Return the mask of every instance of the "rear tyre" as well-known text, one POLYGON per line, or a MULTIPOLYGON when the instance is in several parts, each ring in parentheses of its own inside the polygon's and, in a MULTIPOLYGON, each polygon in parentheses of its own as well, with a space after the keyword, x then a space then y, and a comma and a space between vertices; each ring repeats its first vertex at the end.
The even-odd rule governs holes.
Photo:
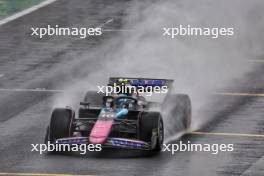
POLYGON ((139 120, 139 134, 140 140, 147 142, 151 144, 151 150, 154 151, 159 151, 162 149, 164 136, 164 132, 163 121, 161 116, 159 112, 147 112, 143 114, 142 115, 139 120))
POLYGON ((85 95, 84 100, 82 101, 93 104, 94 105, 102 105, 103 103, 103 94, 98 93, 95 91, 88 91, 85 95))
POLYGON ((44 139, 44 143, 47 144, 48 142, 49 140, 50 142, 49 137, 49 125, 46 130, 45 138, 44 139))
POLYGON ((188 95, 182 94, 175 94, 173 95, 168 95, 165 99, 163 105, 163 109, 165 112, 169 117, 168 118, 170 122, 170 124, 174 124, 177 128, 177 132, 183 130, 190 128, 191 124, 191 101, 188 95), (173 121, 172 122, 173 119, 177 119, 173 121))
POLYGON ((49 138, 48 140, 52 143, 53 143, 57 140, 56 139, 67 137, 73 136, 72 135, 72 123, 74 116, 74 112, 70 109, 61 108, 57 108, 52 112, 50 124, 47 130, 47 133, 49 133, 49 138))

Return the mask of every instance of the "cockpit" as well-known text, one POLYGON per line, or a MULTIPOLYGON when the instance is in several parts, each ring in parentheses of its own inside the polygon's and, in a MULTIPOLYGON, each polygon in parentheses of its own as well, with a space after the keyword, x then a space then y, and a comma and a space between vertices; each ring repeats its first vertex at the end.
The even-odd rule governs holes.
POLYGON ((119 96, 115 97, 111 96, 105 96, 104 99, 104 106, 107 108, 125 108, 130 110, 134 110, 138 109, 142 107, 143 108, 144 103, 142 103, 142 100, 139 100, 135 98, 127 96, 119 96))

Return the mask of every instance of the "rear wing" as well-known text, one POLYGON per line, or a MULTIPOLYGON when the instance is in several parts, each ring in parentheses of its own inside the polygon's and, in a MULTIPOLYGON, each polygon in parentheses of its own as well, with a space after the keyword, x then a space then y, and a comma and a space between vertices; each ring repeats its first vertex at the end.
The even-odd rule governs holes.
POLYGON ((160 87, 165 86, 169 89, 171 88, 173 81, 172 79, 164 79, 146 78, 140 78, 122 77, 110 77, 109 80, 108 86, 113 86, 114 84, 119 85, 126 84, 124 85, 139 86, 148 87, 150 86, 155 87, 153 86, 158 86, 160 87))

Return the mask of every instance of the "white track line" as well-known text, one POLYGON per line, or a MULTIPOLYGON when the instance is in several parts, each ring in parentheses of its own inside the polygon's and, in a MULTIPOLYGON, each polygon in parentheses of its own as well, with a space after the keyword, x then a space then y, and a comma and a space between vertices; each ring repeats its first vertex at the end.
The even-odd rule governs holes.
POLYGON ((101 28, 105 25, 114 21, 114 19, 112 18, 108 20, 107 21, 97 26, 97 28, 101 28))
POLYGON ((0 173, 0 175, 9 176, 96 176, 94 175, 83 175, 67 174, 56 174, 40 173, 0 173))
POLYGON ((264 93, 250 93, 236 92, 216 92, 218 93, 213 93, 219 95, 236 96, 242 96, 257 97, 264 97, 264 93))
POLYGON ((50 89, 40 88, 37 88, 33 89, 0 89, 0 92, 66 92, 66 90, 62 90, 50 89))
MULTIPOLYGON (((38 88, 27 88, 23 89, 23 88, 12 89, 4 88, 0 88, 0 92, 52 92, 56 93, 65 92, 80 92, 78 91, 71 90, 55 89, 38 88)), ((264 93, 243 93, 227 92, 220 92, 216 93, 211 93, 217 95, 234 96, 241 96, 258 97, 264 97, 264 93)))
POLYGON ((239 133, 225 133, 209 132, 202 132, 194 131, 196 132, 191 132, 187 134, 198 135, 207 135, 222 136, 226 136, 241 137, 251 137, 260 138, 264 138, 264 134, 255 134, 239 133))
MULTIPOLYGON (((129 32, 134 31, 136 30, 128 29, 102 29, 103 32, 118 32, 116 31, 121 32, 129 32)), ((101 28, 105 25, 110 23, 114 21, 114 19, 112 18, 103 23, 96 27, 101 28)))
POLYGON ((1 20, 0 21, 0 26, 14 20, 19 18, 32 12, 37 10, 54 2, 58 0, 46 0, 39 4, 31 7, 20 12, 14 14, 8 17, 1 20))
POLYGON ((111 23, 114 19, 113 18, 108 20, 104 23, 106 24, 111 23))
POLYGON ((102 31, 109 32, 132 32, 136 30, 131 29, 102 29, 102 31))

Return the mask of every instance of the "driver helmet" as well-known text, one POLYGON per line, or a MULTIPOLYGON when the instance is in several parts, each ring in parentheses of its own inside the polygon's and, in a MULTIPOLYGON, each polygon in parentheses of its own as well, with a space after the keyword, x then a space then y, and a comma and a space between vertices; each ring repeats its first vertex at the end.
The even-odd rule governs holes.
POLYGON ((107 98, 105 102, 106 109, 107 108, 111 108, 115 105, 114 104, 113 98, 107 98))

